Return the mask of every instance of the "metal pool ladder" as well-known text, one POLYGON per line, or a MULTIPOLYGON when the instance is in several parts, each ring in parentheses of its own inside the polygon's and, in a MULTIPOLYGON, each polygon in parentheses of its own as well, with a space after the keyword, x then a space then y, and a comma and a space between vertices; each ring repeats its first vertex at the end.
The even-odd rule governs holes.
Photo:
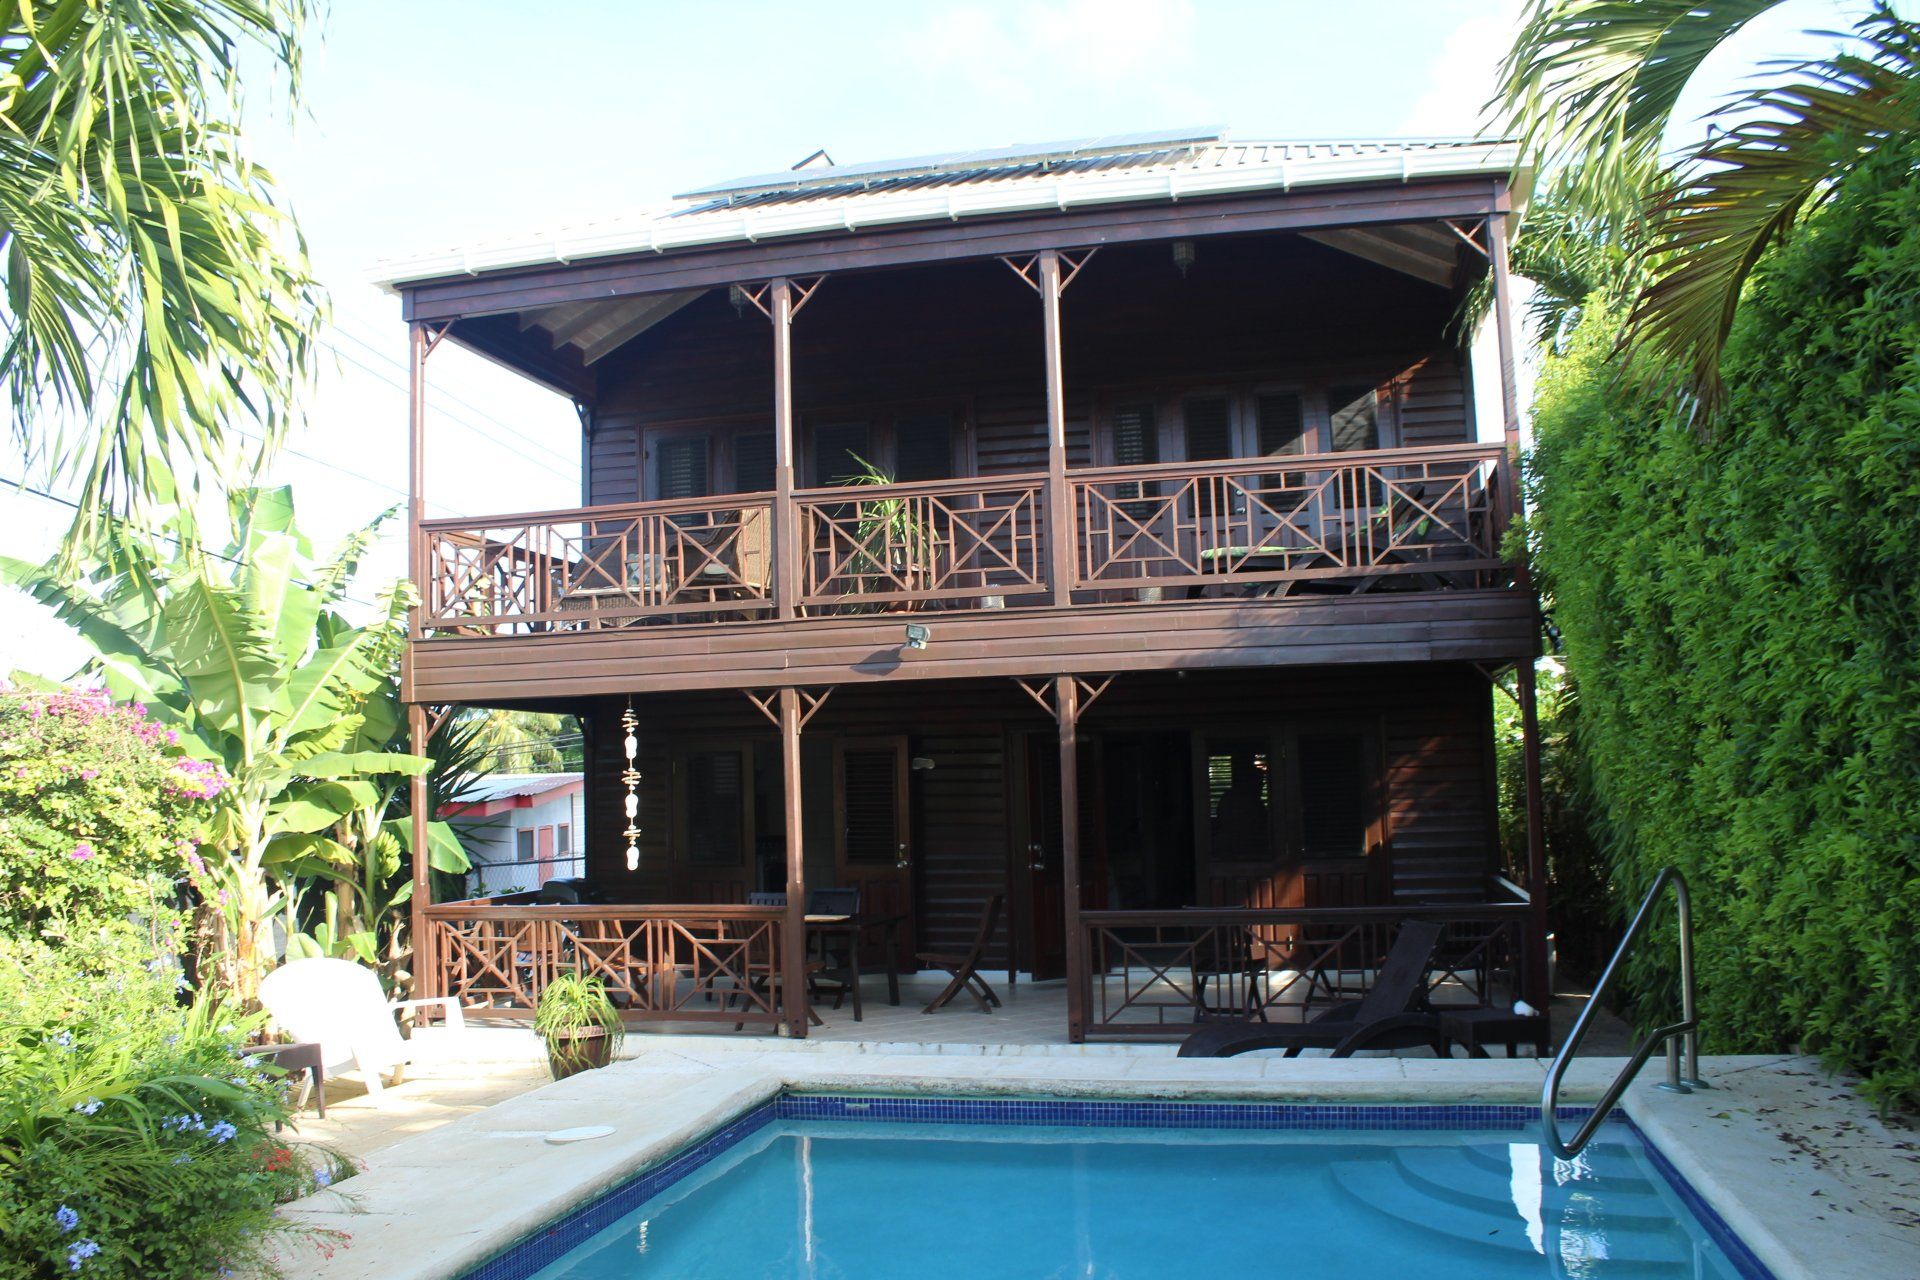
POLYGON ((1548 1072, 1541 1099, 1541 1123, 1548 1148, 1560 1159, 1572 1159, 1585 1147, 1654 1051, 1664 1043, 1667 1056, 1667 1079, 1658 1087, 1683 1094, 1707 1086, 1698 1073, 1698 1030, 1689 889, 1679 870, 1668 866, 1658 874, 1548 1072), (1681 1021, 1654 1030, 1637 1048, 1570 1142, 1562 1140, 1557 1123, 1557 1099, 1563 1078, 1608 989, 1633 945, 1642 935, 1664 891, 1672 887, 1677 911, 1682 1010, 1681 1021))

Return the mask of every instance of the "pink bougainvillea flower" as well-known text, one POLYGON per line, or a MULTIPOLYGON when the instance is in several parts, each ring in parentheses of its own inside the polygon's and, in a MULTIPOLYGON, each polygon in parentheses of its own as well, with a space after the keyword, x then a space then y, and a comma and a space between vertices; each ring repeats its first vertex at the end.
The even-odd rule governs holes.
POLYGON ((95 852, 91 845, 85 842, 80 842, 68 855, 71 860, 84 862, 91 859, 95 856, 95 852))

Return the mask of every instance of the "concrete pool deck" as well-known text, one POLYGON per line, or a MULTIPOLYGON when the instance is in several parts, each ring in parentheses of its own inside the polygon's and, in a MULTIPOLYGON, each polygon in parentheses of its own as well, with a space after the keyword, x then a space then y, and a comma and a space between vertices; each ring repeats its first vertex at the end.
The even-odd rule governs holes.
MULTIPOLYGON (((283 1210, 299 1226, 331 1235, 331 1243, 285 1244, 280 1259, 288 1272, 317 1280, 446 1280, 555 1218, 784 1090, 1247 1100, 1313 1103, 1536 1103, 1546 1070, 1537 1059, 1443 1060, 1415 1057, 1179 1060, 1168 1046, 978 1046, 720 1040, 697 1036, 649 1036, 629 1042, 638 1052, 610 1067, 533 1090, 373 1151, 360 1175, 283 1210), (612 1125, 609 1138, 563 1146, 546 1143, 549 1131, 582 1125, 612 1125)), ((1920 1134, 1880 1123, 1849 1089, 1804 1057, 1709 1057, 1701 1069, 1715 1089, 1683 1098, 1653 1089, 1654 1069, 1628 1092, 1626 1111, 1780 1280, 1878 1280, 1920 1273, 1920 1134)), ((1569 1071, 1563 1101, 1592 1101, 1620 1066, 1619 1059, 1589 1059, 1569 1071)))

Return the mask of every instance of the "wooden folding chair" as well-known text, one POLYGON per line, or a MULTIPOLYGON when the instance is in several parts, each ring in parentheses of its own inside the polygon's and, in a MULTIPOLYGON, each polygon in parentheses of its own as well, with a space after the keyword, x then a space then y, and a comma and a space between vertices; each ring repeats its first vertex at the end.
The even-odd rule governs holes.
POLYGON ((979 973, 979 968, 996 927, 1004 896, 995 894, 984 904, 978 929, 969 950, 963 955, 918 952, 917 959, 924 965, 930 965, 947 970, 952 978, 946 987, 923 1011, 928 1014, 938 1010, 963 990, 974 997, 982 1012, 989 1012, 1001 1002, 991 987, 979 973))

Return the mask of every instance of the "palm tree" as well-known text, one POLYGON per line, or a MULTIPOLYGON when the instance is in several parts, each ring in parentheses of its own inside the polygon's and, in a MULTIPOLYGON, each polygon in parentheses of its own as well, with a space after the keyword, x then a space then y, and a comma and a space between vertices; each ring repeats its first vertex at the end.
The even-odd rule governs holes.
POLYGON ((261 53, 297 90, 300 37, 310 0, 0 0, 0 350, 0 361, 16 442, 31 462, 54 458, 53 472, 78 486, 77 535, 96 528, 103 512, 149 500, 170 503, 197 473, 227 467, 235 436, 250 436, 249 447, 279 439, 314 357, 312 336, 325 304, 270 175, 250 162, 237 130, 240 59, 261 53))
POLYGON ((1826 58, 1769 67, 1773 83, 1737 97, 1711 113, 1708 139, 1669 155, 1662 148, 1676 105, 1706 56, 1779 0, 1537 0, 1503 66, 1501 94, 1527 150, 1585 217, 1629 245, 1630 342, 1678 362, 1698 394, 1710 404, 1719 397, 1719 360, 1746 281, 1765 250, 1780 241, 1884 140, 1920 129, 1920 24, 1904 21, 1881 0, 1854 26, 1852 47, 1826 58))

